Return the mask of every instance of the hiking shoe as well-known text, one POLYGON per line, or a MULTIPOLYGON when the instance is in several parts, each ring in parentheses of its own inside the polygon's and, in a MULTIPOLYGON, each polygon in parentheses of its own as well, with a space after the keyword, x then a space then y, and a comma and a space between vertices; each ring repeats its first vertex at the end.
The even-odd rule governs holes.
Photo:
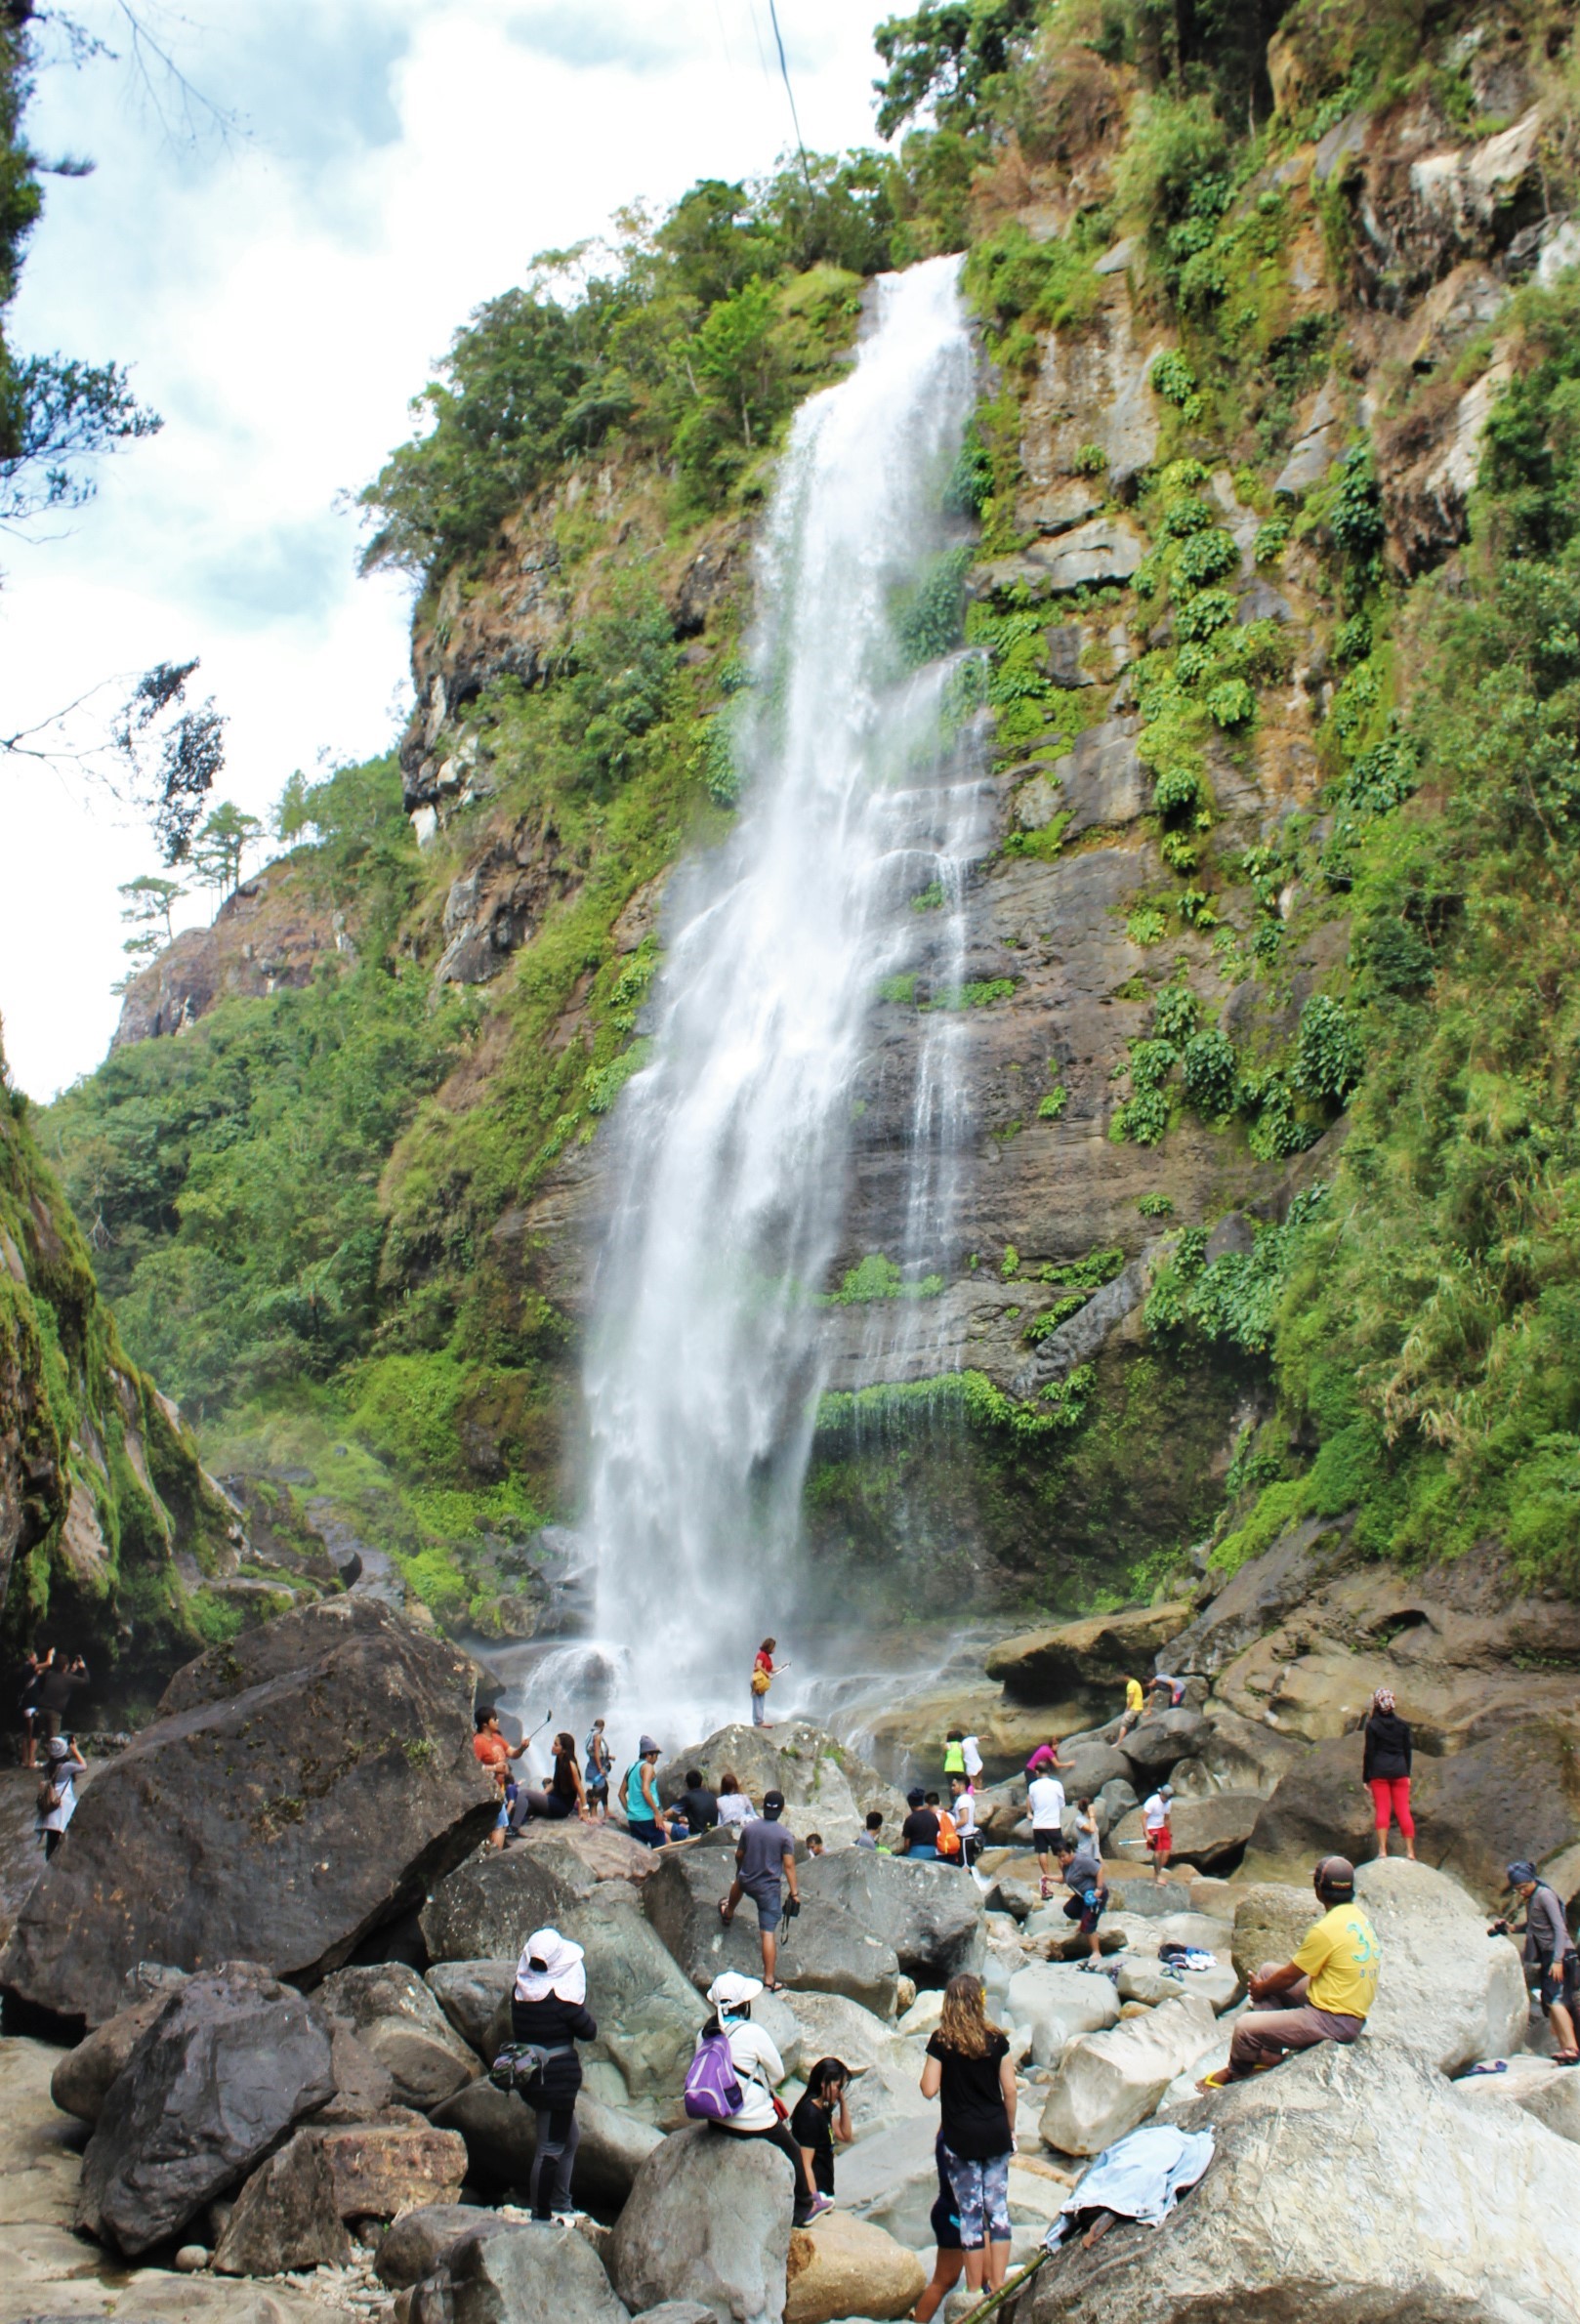
POLYGON ((805 2219, 799 2222, 805 2226, 835 2208, 833 2199, 819 2192, 808 2209, 805 2219))

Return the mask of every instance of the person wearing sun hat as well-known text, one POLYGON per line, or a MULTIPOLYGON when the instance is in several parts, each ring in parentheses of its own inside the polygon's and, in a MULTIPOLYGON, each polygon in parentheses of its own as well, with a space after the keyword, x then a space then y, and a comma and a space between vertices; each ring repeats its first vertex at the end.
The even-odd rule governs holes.
POLYGON ((46 1742, 43 1779, 38 1790, 35 1829, 42 1841, 46 1861, 55 1856, 77 1806, 74 1778, 76 1773, 87 1765, 74 1738, 56 1735, 46 1742))
POLYGON ((528 2186, 532 2217, 540 2222, 572 2215, 571 2178, 580 2136, 575 2107, 583 2077, 575 2044, 596 2039, 598 2027, 586 2006, 587 1982, 583 1948, 550 1926, 528 1935, 518 1964, 511 2004, 512 2031, 516 2043, 533 2046, 541 2054, 539 2066, 520 2094, 536 2114, 536 2144, 528 2186))
POLYGON ((725 1971, 716 1976, 705 1995, 715 2013, 702 2027, 697 2044, 721 2032, 727 2039, 741 2094, 741 2105, 728 2120, 712 2126, 726 2135, 760 2139, 780 2149, 794 2170, 793 2224, 804 2225, 831 2207, 828 2200, 816 2190, 810 2168, 788 2127, 786 2114, 773 2094, 786 2075, 782 2057, 766 2030, 751 2020, 751 2006, 765 1990, 762 1980, 736 1971, 725 1971))

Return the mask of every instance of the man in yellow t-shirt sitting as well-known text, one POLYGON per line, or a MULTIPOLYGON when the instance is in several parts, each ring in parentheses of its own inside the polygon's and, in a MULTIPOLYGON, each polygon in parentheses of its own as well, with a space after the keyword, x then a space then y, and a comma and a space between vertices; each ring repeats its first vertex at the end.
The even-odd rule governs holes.
POLYGON ((1198 2087, 1210 2090, 1245 2078, 1259 2068, 1279 2063, 1287 2053, 1330 2041, 1349 2044, 1358 2037, 1376 1996, 1381 1959, 1381 1944, 1366 1915, 1354 1901, 1354 1868, 1347 1859, 1329 1855, 1314 1867, 1313 1887, 1324 1911, 1288 1964, 1265 1966, 1249 1982, 1251 2006, 1235 2026, 1227 2068, 1206 2078, 1198 2087))

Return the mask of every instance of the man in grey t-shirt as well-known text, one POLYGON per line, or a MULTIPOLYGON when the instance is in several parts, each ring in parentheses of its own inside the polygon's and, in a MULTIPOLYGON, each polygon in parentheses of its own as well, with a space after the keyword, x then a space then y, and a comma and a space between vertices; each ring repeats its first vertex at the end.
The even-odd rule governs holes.
MULTIPOLYGON (((1507 1867, 1510 1886, 1521 1898, 1526 1906, 1523 1958, 1526 1969, 1539 1971, 1538 1996, 1557 2041, 1556 2057, 1561 2062, 1580 2062, 1576 2040, 1576 2013, 1580 2006, 1580 1959, 1567 1926, 1562 1898, 1540 1878, 1530 1860, 1518 1860, 1507 1867)), ((1493 1925, 1496 1933, 1520 1933, 1502 1919, 1493 1925)))
POLYGON ((727 1899, 718 1907, 725 1926, 729 1927, 743 1895, 751 1895, 757 1909, 766 1985, 770 1992, 783 1990, 776 1979, 777 1930, 784 1914, 783 1881, 788 1883, 791 1911, 799 1913, 800 1906, 793 1837, 778 1820, 784 1805, 783 1795, 775 1790, 764 1795, 762 1818, 742 1826, 736 1849, 736 1874, 727 1899))

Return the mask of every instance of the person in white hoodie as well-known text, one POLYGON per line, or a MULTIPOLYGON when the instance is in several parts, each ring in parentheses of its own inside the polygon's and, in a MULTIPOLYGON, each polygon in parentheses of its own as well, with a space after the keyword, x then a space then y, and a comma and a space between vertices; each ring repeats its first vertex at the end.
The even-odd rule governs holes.
POLYGON ((793 2222, 802 2226, 831 2207, 828 2198, 818 2193, 806 2161, 774 2100, 774 2091, 787 2072, 777 2049, 765 2029, 751 2021, 751 2005, 765 1990, 762 1980, 737 1972, 724 1971, 714 1979, 705 1996, 715 2012, 715 2020, 703 2024, 698 2044, 717 2029, 726 2035, 742 2097, 741 2107, 727 2121, 714 2126, 728 2135, 760 2138, 780 2148, 794 2171, 793 2222))

